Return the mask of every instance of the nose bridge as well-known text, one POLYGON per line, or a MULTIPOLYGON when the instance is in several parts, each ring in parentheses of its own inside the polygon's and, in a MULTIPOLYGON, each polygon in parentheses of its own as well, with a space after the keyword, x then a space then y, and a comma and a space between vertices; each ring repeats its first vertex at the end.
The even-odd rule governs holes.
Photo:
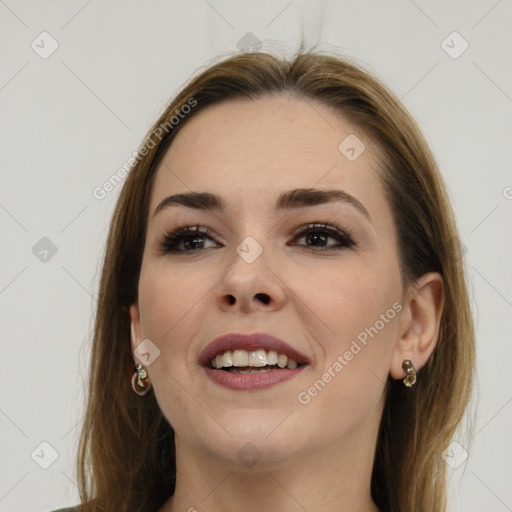
POLYGON ((217 296, 221 308, 232 307, 245 311, 262 308, 273 309, 281 307, 284 299, 284 292, 280 281, 272 270, 272 256, 274 252, 271 247, 271 242, 265 235, 264 230, 260 230, 254 235, 246 235, 235 248, 229 259, 227 268, 219 284, 217 296))
MULTIPOLYGON (((235 214, 235 220, 234 224, 238 240, 235 250, 237 256, 244 262, 249 265, 258 262, 258 266, 268 261, 270 255, 272 243, 270 230, 272 219, 261 213, 268 209, 268 204, 257 197, 262 194, 256 194, 244 203, 243 211, 239 209, 235 214)), ((232 263, 238 262, 235 256, 232 263)))

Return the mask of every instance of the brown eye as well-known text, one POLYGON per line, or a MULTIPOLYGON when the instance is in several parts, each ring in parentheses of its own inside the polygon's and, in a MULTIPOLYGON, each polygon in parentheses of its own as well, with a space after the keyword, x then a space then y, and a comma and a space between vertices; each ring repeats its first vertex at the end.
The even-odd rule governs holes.
POLYGON ((345 248, 349 248, 355 245, 351 237, 346 233, 340 229, 327 224, 307 224, 306 229, 302 229, 295 237, 295 241, 304 238, 306 242, 306 246, 314 248, 318 250, 337 250, 345 248), (329 239, 333 239, 337 242, 333 244, 327 243, 329 239))
POLYGON ((213 235, 208 228, 206 228, 199 226, 186 226, 177 229, 165 235, 160 242, 160 249, 162 253, 178 253, 193 252, 210 248, 204 246, 207 240, 214 242, 213 235))

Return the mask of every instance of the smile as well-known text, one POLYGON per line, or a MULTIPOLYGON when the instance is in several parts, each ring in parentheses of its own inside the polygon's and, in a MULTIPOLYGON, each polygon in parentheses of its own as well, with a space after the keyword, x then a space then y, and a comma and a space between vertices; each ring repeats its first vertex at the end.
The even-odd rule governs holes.
POLYGON ((212 368, 225 370, 234 373, 252 373, 269 371, 278 368, 296 369, 299 365, 296 361, 290 358, 285 354, 281 354, 273 350, 269 351, 262 349, 251 351, 237 349, 236 351, 228 350, 222 354, 219 354, 214 358, 210 362, 212 368))
POLYGON ((199 362, 209 379, 221 386, 236 390, 257 390, 264 389, 285 381, 299 374, 308 363, 307 358, 282 340, 265 333, 255 333, 250 335, 242 334, 229 334, 216 339, 205 348, 199 358, 199 362))

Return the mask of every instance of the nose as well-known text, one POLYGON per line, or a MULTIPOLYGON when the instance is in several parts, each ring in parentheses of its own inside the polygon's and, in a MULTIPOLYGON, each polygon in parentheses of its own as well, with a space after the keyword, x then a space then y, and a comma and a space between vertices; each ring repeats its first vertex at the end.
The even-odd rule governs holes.
POLYGON ((285 302, 286 292, 286 286, 278 269, 274 264, 274 268, 269 267, 270 259, 267 255, 268 251, 264 250, 255 260, 250 263, 234 251, 234 255, 230 259, 217 287, 216 300, 219 308, 225 311, 237 311, 245 313, 256 311, 276 311, 282 308, 285 302))

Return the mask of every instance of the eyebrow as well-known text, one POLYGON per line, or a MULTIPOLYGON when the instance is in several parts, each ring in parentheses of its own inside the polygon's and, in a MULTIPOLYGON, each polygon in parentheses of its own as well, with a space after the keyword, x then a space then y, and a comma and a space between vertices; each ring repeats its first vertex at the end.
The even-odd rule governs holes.
MULTIPOLYGON (((295 189, 281 193, 276 201, 275 210, 289 210, 295 208, 307 207, 312 206, 339 201, 346 203, 352 206, 360 212, 371 222, 371 218, 367 210, 361 202, 353 196, 342 190, 338 189, 323 189, 304 188, 300 189, 295 189)), ((219 196, 215 194, 204 192, 190 192, 175 194, 167 197, 160 202, 153 213, 153 217, 166 208, 179 205, 194 209, 209 211, 222 211, 226 208, 223 199, 219 196)))

